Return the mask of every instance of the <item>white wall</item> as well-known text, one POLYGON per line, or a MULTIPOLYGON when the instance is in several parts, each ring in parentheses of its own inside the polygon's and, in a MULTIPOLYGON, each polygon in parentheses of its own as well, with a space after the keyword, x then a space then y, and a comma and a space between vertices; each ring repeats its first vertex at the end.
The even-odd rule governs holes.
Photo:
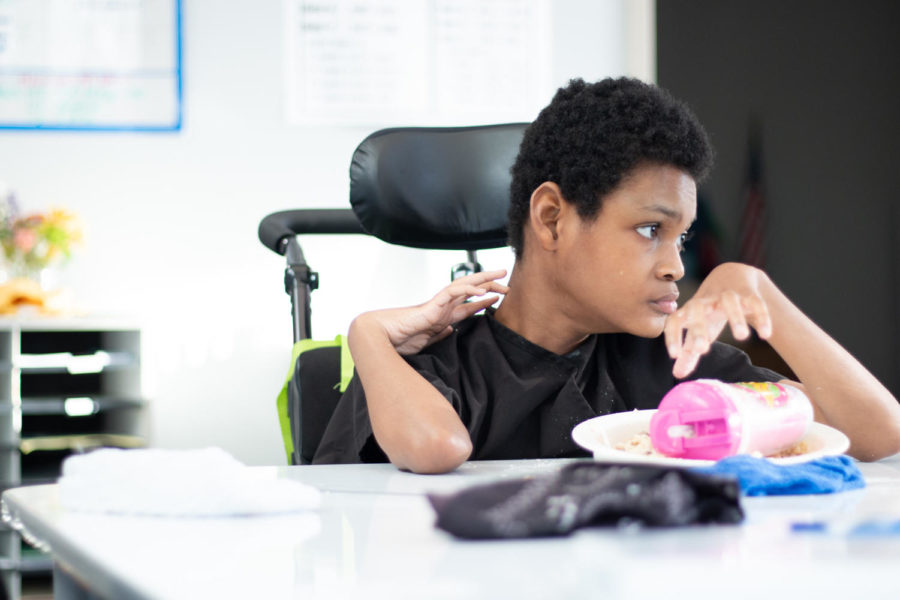
MULTIPOLYGON (((127 315, 141 322, 145 335, 145 388, 151 401, 151 441, 154 446, 177 448, 219 445, 249 464, 280 464, 285 461, 273 403, 288 366, 291 333, 289 301, 282 288, 283 260, 258 243, 256 229, 262 216, 289 207, 347 207, 349 158, 368 129, 287 127, 282 116, 282 2, 275 0, 184 0, 184 126, 182 132, 162 134, 23 132, 0 131, 0 179, 10 183, 27 210, 62 205, 80 214, 86 226, 86 243, 63 276, 81 305, 98 314, 127 315)), ((463 258, 458 253, 422 255, 363 238, 353 240, 322 237, 302 241, 307 258, 321 274, 322 288, 313 294, 314 336, 326 339, 344 331, 351 317, 364 309, 423 301, 446 282, 450 266, 463 258)), ((653 2, 641 0, 638 11, 629 0, 565 0, 552 3, 554 40, 553 85, 545 91, 548 101, 556 87, 575 75, 590 79, 629 73, 652 80, 653 2)), ((486 267, 510 265, 509 252, 500 250, 481 255, 486 267)))

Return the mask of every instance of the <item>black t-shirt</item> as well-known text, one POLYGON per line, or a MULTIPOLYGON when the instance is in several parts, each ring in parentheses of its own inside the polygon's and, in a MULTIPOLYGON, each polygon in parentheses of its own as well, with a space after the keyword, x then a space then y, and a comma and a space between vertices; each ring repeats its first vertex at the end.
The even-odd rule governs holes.
MULTIPOLYGON (((461 321, 450 336, 405 359, 446 397, 464 422, 473 443, 472 460, 589 456, 588 452, 576 445, 571 438, 572 427, 587 419, 624 410, 657 408, 662 397, 678 382, 672 374, 673 360, 668 356, 663 337, 648 339, 626 334, 594 334, 570 353, 560 356, 532 343, 501 324, 489 312, 461 321)), ((313 463, 385 462, 386 458, 373 437, 364 392, 359 377, 355 374, 330 420, 314 458, 313 463)), ((752 365, 744 352, 726 344, 716 342, 687 379, 712 378, 728 382, 751 381, 777 381, 784 378, 775 372, 752 365)))

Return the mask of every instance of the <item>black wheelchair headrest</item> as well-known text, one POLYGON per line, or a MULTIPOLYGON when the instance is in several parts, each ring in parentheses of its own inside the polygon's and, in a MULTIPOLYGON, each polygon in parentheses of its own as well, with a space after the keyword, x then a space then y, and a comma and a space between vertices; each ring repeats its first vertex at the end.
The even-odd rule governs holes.
POLYGON ((515 161, 527 122, 472 127, 428 128, 396 128, 381 130, 369 135, 355 150, 350 169, 350 203, 363 228, 369 233, 389 243, 419 248, 472 250, 505 246, 507 242, 506 226, 511 177, 510 170, 515 161))

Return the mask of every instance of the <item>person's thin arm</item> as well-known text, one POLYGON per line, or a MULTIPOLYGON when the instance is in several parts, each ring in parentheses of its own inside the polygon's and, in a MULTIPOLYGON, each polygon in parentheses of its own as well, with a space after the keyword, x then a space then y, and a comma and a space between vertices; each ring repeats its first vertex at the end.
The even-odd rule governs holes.
POLYGON ((350 326, 349 345, 366 397, 369 415, 375 439, 393 464, 401 468, 423 473, 445 472, 456 468, 472 454, 472 443, 465 426, 449 402, 434 386, 411 367, 401 355, 414 354, 451 333, 453 324, 474 314, 496 302, 497 296, 468 301, 472 297, 493 292, 503 294, 509 289, 495 280, 506 275, 504 270, 479 273, 457 279, 426 303, 416 306, 370 312, 357 317, 350 326))
POLYGON ((472 444, 466 429, 451 405, 438 390, 411 367, 397 352, 375 316, 370 312, 354 319, 350 329, 349 341, 356 368, 364 388, 373 432, 379 445, 393 464, 400 468, 422 473, 446 472, 454 469, 467 460, 472 450, 472 444))
POLYGON ((855 358, 796 307, 767 277, 768 283, 762 286, 762 292, 768 306, 773 324, 772 333, 767 340, 796 374, 815 406, 817 420, 842 430, 851 440, 850 455, 862 460, 876 460, 900 452, 900 405, 891 393, 855 358))

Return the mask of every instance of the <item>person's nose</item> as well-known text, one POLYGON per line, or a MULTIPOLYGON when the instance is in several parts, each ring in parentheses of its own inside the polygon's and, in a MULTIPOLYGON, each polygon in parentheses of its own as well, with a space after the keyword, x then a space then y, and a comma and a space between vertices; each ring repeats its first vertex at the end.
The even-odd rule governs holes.
POLYGON ((684 276, 685 272, 680 249, 676 244, 666 244, 665 248, 661 249, 662 255, 657 265, 657 277, 669 281, 678 281, 684 276))

